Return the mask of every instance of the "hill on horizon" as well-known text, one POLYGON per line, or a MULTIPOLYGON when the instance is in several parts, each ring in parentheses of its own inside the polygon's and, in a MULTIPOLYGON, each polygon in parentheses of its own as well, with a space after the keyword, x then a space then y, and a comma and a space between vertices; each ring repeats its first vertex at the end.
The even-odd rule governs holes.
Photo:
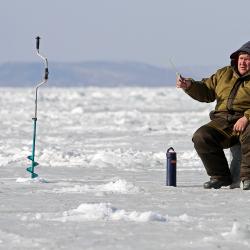
MULTIPOLYGON (((68 63, 55 62, 49 63, 49 80, 50 86, 129 86, 169 86, 175 84, 176 74, 175 69, 161 67, 139 62, 119 62, 99 61, 76 62, 68 63)), ((44 67, 43 63, 35 62, 8 62, 0 64, 0 86, 11 86, 15 87, 22 86, 33 86, 43 79, 44 67)), ((185 76, 197 79, 209 76, 217 68, 213 66, 195 66, 193 67, 180 67, 179 70, 185 76)))

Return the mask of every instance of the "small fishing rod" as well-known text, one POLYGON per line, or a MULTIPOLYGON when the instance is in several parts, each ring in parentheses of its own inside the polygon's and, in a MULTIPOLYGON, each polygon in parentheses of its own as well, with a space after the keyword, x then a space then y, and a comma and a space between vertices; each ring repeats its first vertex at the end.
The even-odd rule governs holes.
POLYGON ((169 61, 176 74, 177 77, 181 79, 184 79, 184 77, 182 76, 177 68, 171 59, 169 59, 169 61))
POLYGON ((34 168, 39 165, 38 162, 35 161, 35 152, 36 138, 36 134, 37 116, 37 109, 38 91, 39 87, 40 87, 48 81, 48 77, 49 73, 48 68, 48 62, 47 58, 40 54, 39 50, 40 42, 40 36, 36 37, 36 52, 39 57, 44 61, 45 68, 44 73, 44 77, 42 81, 36 85, 35 90, 35 108, 34 117, 32 118, 33 122, 33 134, 32 149, 32 153, 31 155, 27 157, 30 161, 31 159, 31 166, 29 166, 26 170, 31 173, 31 178, 35 178, 39 175, 34 172, 34 168))

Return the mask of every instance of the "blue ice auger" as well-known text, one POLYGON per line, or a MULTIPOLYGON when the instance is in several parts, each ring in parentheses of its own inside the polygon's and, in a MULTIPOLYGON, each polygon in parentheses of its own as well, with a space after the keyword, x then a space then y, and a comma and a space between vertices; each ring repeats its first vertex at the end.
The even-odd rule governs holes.
POLYGON ((40 36, 36 37, 36 45, 37 55, 43 59, 44 61, 45 66, 44 79, 40 83, 36 85, 35 92, 35 114, 33 119, 32 117, 33 123, 33 136, 32 151, 32 155, 28 156, 27 158, 32 161, 31 164, 26 170, 31 173, 31 178, 35 178, 39 175, 34 172, 34 168, 39 165, 35 160, 35 150, 36 136, 36 132, 37 114, 37 107, 38 89, 39 87, 44 84, 48 81, 48 73, 49 75, 48 66, 48 62, 47 58, 46 58, 39 53, 40 36))

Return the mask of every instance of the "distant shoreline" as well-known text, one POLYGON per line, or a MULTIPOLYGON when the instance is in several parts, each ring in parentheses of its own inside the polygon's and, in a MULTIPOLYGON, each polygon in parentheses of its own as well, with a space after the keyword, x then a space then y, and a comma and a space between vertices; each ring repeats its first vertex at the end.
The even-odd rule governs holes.
MULTIPOLYGON (((150 86, 154 87, 159 86, 171 86, 171 83, 175 83, 176 75, 174 69, 161 67, 139 62, 113 62, 97 61, 95 62, 61 63, 49 63, 49 83, 53 86, 61 86, 65 87, 72 86, 77 87, 94 86, 99 87, 140 86, 150 86)), ((44 66, 42 63, 34 62, 9 62, 0 64, 0 86, 14 87, 23 86, 31 87, 43 79, 44 66)), ((209 76, 216 68, 215 66, 194 66, 191 73, 190 67, 180 67, 178 70, 185 76, 197 78, 209 76)))

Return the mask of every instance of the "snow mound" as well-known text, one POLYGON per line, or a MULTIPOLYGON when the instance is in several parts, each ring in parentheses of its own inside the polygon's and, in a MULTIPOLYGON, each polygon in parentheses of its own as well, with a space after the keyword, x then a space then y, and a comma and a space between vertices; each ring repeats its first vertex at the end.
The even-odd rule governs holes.
POLYGON ((238 222, 234 222, 232 228, 233 229, 229 232, 226 232, 221 234, 224 238, 232 240, 249 240, 250 238, 250 226, 248 225, 243 225, 238 222))
POLYGON ((35 179, 29 178, 22 178, 20 177, 16 179, 16 182, 19 183, 48 183, 48 181, 42 178, 33 178, 35 179))
POLYGON ((57 189, 54 189, 53 192, 60 193, 75 193, 94 192, 107 192, 116 193, 127 194, 136 193, 140 192, 140 189, 132 184, 133 183, 126 182, 128 181, 122 179, 118 179, 118 180, 110 182, 105 184, 99 185, 83 185, 85 186, 80 185, 76 185, 72 187, 65 187, 57 189))
POLYGON ((188 215, 185 213, 184 214, 177 216, 172 217, 171 221, 176 222, 187 222, 187 223, 195 221, 196 218, 188 215))
POLYGON ((167 221, 165 217, 158 213, 150 211, 140 213, 136 211, 128 212, 122 209, 118 209, 114 207, 109 203, 95 203, 91 204, 87 203, 80 204, 76 209, 69 210, 64 212, 62 217, 55 220, 63 222, 72 221, 96 221, 100 220, 111 221, 118 221, 120 220, 138 222, 148 222, 152 221, 165 222, 167 221))
POLYGON ((101 168, 116 166, 120 160, 120 156, 114 152, 106 152, 102 151, 93 155, 89 165, 92 166, 97 166, 101 168))
POLYGON ((97 186, 97 190, 99 191, 110 192, 123 193, 121 194, 132 193, 137 193, 139 192, 139 188, 135 186, 131 183, 127 182, 127 181, 122 179, 118 179, 118 180, 110 182, 109 183, 97 186))
POLYGON ((165 154, 163 153, 145 152, 134 150, 130 148, 126 150, 118 149, 114 150, 98 151, 94 154, 89 156, 87 160, 88 167, 95 167, 102 168, 111 167, 123 169, 135 169, 142 168, 144 169, 148 167, 154 167, 152 168, 158 167, 162 168, 162 166, 165 160, 165 154))
POLYGON ((83 108, 81 107, 74 107, 76 108, 72 109, 71 113, 74 114, 82 114, 83 112, 83 108))

